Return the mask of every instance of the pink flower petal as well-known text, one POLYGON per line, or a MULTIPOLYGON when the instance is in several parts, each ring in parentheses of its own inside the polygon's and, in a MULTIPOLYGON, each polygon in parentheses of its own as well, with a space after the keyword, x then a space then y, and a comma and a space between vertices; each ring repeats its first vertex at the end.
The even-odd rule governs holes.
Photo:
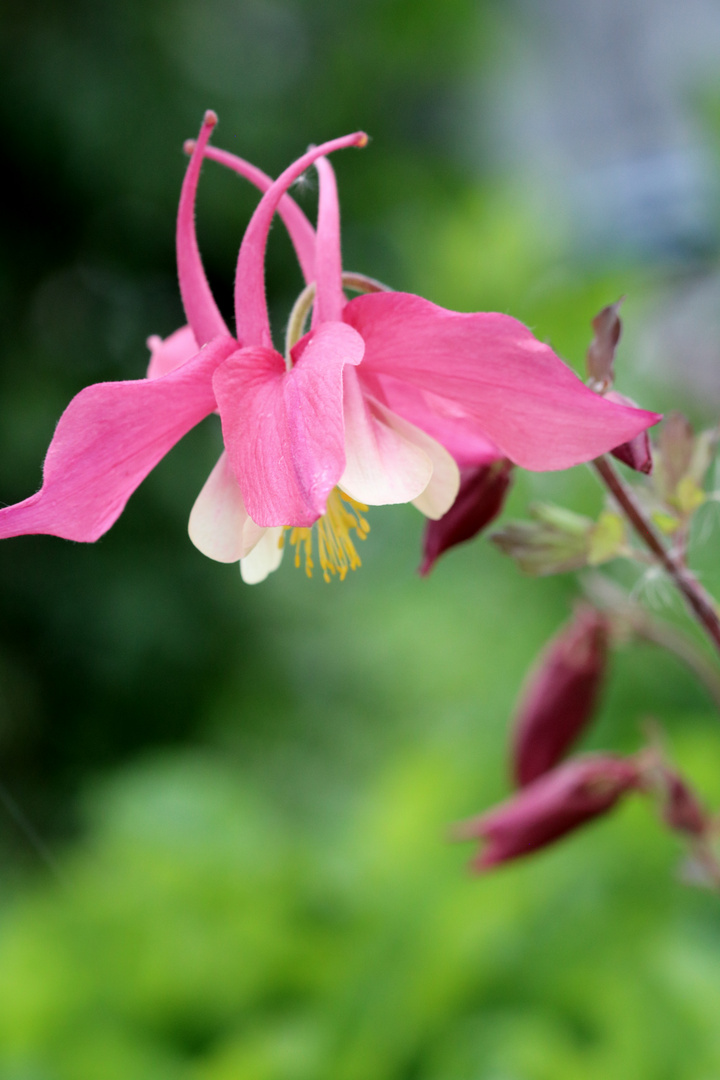
POLYGON ((345 464, 342 400, 343 370, 346 364, 357 365, 363 357, 363 340, 345 323, 324 323, 314 332, 289 372, 280 354, 267 348, 245 348, 236 352, 217 368, 213 382, 222 421, 224 442, 249 514, 256 523, 265 526, 309 526, 324 512, 327 496, 341 477, 345 464))
POLYGON ((477 421, 480 429, 513 462, 534 471, 565 468, 593 458, 634 437, 660 418, 657 414, 612 404, 593 394, 561 360, 517 321, 505 315, 492 313, 464 314, 447 311, 417 296, 400 293, 373 293, 355 298, 344 308, 343 319, 360 332, 367 346, 362 371, 394 376, 455 402, 477 421))
POLYGON ((22 502, 0 510, 0 538, 31 533, 43 533, 80 541, 94 541, 108 530, 119 516, 131 494, 159 461, 183 435, 216 408, 211 382, 214 369, 237 345, 227 337, 210 343, 191 360, 159 379, 101 383, 86 388, 73 399, 61 417, 46 455, 42 490, 22 502))
POLYGON ((220 562, 234 562, 248 555, 261 538, 265 531, 261 526, 256 525, 248 515, 239 487, 228 461, 227 454, 223 452, 204 485, 191 511, 188 529, 191 541, 205 556, 220 562))
POLYGON ((147 342, 151 355, 146 377, 151 380, 167 374, 199 353, 199 347, 192 331, 189 326, 184 326, 163 339, 156 335, 151 336, 147 342))
POLYGON ((409 502, 421 495, 427 487, 432 477, 433 461, 423 448, 386 422, 389 412, 371 398, 364 396, 356 373, 348 369, 344 377, 344 413, 346 466, 339 483, 340 488, 357 501, 369 505, 382 505, 409 502))
POLYGON ((182 186, 177 220, 176 241, 177 262, 180 290, 187 318, 200 347, 218 336, 229 336, 229 332, 213 298, 204 270, 196 238, 194 213, 196 193, 205 146, 217 121, 217 116, 211 111, 207 111, 182 186))
MULTIPOLYGON (((315 231, 302 210, 290 195, 283 195, 278 205, 278 212, 288 231, 306 283, 315 281, 315 231)), ((232 153, 207 145, 204 150, 204 156, 228 167, 252 183, 263 192, 267 191, 273 183, 272 178, 250 163, 232 153)), ((189 140, 185 145, 187 152, 192 152, 195 145, 194 140, 189 140)))
POLYGON ((423 431, 399 417, 395 417, 392 426, 425 451, 433 462, 433 470, 431 478, 425 490, 413 501, 413 505, 426 517, 432 520, 440 519, 452 506, 458 494, 460 485, 460 471, 455 460, 441 444, 423 431))
POLYGON ((266 579, 268 575, 279 567, 284 553, 284 549, 281 543, 284 530, 281 526, 264 530, 261 538, 249 554, 240 561, 240 568, 243 581, 247 584, 257 584, 266 579))
POLYGON ((346 469, 339 486, 358 501, 371 505, 378 505, 411 501, 426 517, 441 517, 453 503, 459 490, 460 476, 456 462, 440 443, 369 395, 364 394, 354 372, 345 372, 346 469))

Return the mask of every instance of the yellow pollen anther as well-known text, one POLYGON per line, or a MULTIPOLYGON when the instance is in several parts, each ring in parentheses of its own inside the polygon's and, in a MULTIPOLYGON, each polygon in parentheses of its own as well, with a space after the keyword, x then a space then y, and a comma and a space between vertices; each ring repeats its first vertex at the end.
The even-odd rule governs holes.
MULTIPOLYGON (((354 570, 362 565, 349 531, 354 530, 358 540, 365 540, 371 528, 362 514, 368 510, 367 506, 354 500, 336 487, 329 495, 325 514, 316 522, 318 556, 324 579, 328 583, 335 574, 343 581, 349 570, 354 570)), ((295 566, 299 568, 303 554, 306 574, 311 577, 314 566, 312 528, 298 527, 289 527, 291 544, 295 547, 295 566)))

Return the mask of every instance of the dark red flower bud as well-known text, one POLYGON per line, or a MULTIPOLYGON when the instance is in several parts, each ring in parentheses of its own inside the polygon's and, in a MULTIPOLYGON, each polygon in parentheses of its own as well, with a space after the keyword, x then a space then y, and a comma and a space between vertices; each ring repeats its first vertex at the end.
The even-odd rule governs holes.
POLYGON ((593 608, 584 605, 577 612, 571 623, 552 639, 543 651, 524 688, 516 717, 513 744, 513 770, 517 785, 524 786, 554 767, 585 727, 592 716, 607 664, 609 628, 606 616, 593 608))
MULTIPOLYGON (((633 439, 613 449, 611 453, 615 458, 636 471, 649 475, 652 471, 653 464, 649 437, 647 431, 643 431, 633 439)), ((637 408, 636 402, 626 396, 612 390, 602 395, 608 400, 616 404, 637 408)))
POLYGON ((458 494, 451 508, 438 521, 427 520, 423 543, 423 560, 419 572, 423 576, 428 573, 441 554, 453 547, 474 537, 497 517, 501 510, 511 482, 512 464, 504 458, 489 464, 461 469, 461 481, 458 494))
POLYGON ((572 830, 609 811, 623 795, 638 784, 639 776, 636 762, 610 755, 594 755, 574 759, 545 774, 501 805, 456 827, 454 839, 483 839, 487 844, 471 865, 480 872, 529 853, 550 844, 572 830))
POLYGON ((665 789, 662 815, 665 822, 672 829, 695 836, 705 836, 709 826, 709 819, 696 794, 679 774, 667 768, 662 768, 662 781, 665 789))

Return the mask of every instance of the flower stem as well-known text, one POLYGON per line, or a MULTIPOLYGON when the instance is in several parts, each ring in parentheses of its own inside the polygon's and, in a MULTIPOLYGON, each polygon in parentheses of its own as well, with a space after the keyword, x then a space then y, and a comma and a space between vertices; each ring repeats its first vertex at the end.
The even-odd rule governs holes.
POLYGON ((595 459, 592 464, 607 488, 640 538, 666 572, 683 596, 692 614, 704 629, 717 651, 720 652, 720 617, 717 604, 692 573, 675 554, 668 550, 637 500, 631 488, 625 483, 605 456, 595 459))
POLYGON ((581 579, 583 590, 592 603, 606 613, 611 619, 619 640, 626 636, 628 630, 637 638, 661 647, 675 655, 694 673, 705 687, 720 713, 720 674, 717 667, 688 635, 648 612, 645 608, 627 595, 624 590, 607 577, 599 573, 585 574, 581 579))

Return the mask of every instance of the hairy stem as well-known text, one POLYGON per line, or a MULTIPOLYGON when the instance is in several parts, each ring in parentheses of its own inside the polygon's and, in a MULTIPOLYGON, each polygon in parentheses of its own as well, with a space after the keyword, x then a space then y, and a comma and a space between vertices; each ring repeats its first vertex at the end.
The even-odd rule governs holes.
POLYGON ((638 502, 631 488, 624 482, 606 457, 598 457, 593 463, 594 468, 637 534, 666 572, 684 598, 691 613, 706 632, 716 650, 720 653, 720 617, 715 601, 678 557, 667 549, 660 536, 638 502))
POLYGON ((625 591, 608 578, 598 573, 583 575, 581 582, 584 591, 592 603, 610 616, 620 638, 628 631, 637 638, 656 645, 672 653, 691 670, 705 687, 720 713, 720 673, 713 662, 697 644, 684 633, 648 612, 644 607, 626 595, 625 591))

